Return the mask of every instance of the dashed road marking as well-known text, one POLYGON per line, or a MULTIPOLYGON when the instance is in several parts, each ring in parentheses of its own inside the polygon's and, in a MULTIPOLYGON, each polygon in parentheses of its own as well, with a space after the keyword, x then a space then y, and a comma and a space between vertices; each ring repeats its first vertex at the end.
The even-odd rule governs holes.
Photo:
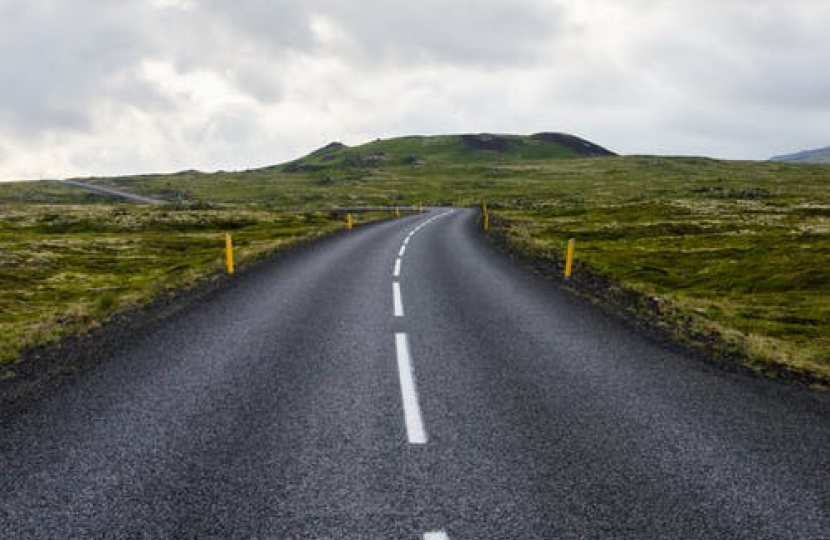
POLYGON ((404 315, 403 304, 401 294, 400 285, 397 281, 393 283, 393 309, 395 317, 403 317, 404 315))
MULTIPOLYGON (((411 444, 426 444, 427 438, 418 401, 418 396, 412 371, 412 363, 407 334, 403 333, 396 333, 396 348, 406 428, 408 439, 411 444)), ((398 253, 393 272, 394 277, 398 278, 401 273, 402 260, 412 237, 428 224, 451 213, 452 210, 431 218, 417 226, 407 235, 398 253)), ((396 279, 393 283, 393 311, 395 317, 404 317, 404 311, 400 283, 396 279)), ((442 531, 424 533, 424 540, 448 540, 448 536, 442 531)))
POLYGON ((422 445, 427 443, 427 437, 418 400, 418 395, 412 370, 412 365, 407 336, 405 333, 396 333, 396 347, 405 423, 409 443, 422 445))
MULTIPOLYGON (((407 333, 395 333, 397 360, 400 382, 405 425, 409 444, 423 445, 427 443, 427 436, 425 430, 412 368, 412 361, 407 333)), ((434 216, 416 227, 406 236, 399 251, 394 265, 393 276, 398 279, 401 273, 402 259, 413 236, 428 224, 453 212, 451 210, 437 216, 434 216)), ((400 284, 397 280, 393 282, 393 309, 395 317, 404 317, 404 312, 400 284)), ((449 540, 447 533, 439 530, 423 533, 423 540, 449 540)))
POLYGON ((423 534, 423 540, 449 540, 448 534, 443 531, 435 531, 433 532, 428 532, 423 534))

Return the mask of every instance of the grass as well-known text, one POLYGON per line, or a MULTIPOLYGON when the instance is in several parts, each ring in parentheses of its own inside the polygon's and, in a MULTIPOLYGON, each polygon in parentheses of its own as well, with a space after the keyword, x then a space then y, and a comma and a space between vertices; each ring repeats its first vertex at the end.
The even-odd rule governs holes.
MULTIPOLYGON (((351 148, 335 144, 288 164, 243 172, 206 174, 190 171, 173 174, 93 179, 88 180, 170 200, 183 207, 218 209, 179 213, 166 209, 130 209, 147 228, 114 229, 107 205, 84 219, 84 208, 99 208, 100 197, 49 184, 0 189, 0 202, 28 205, 23 213, 33 212, 31 203, 75 203, 73 214, 87 228, 103 227, 102 253, 125 251, 124 242, 145 246, 135 253, 152 252, 153 237, 176 232, 153 257, 170 258, 172 275, 219 265, 215 249, 228 218, 255 243, 286 214, 330 210, 338 207, 424 204, 474 206, 486 200, 494 218, 494 233, 519 252, 555 269, 560 263, 567 238, 577 238, 577 272, 600 277, 639 297, 633 316, 649 310, 677 340, 694 346, 711 340, 712 334, 753 368, 768 372, 784 369, 814 374, 820 380, 830 380, 830 166, 713 160, 704 158, 635 156, 578 158, 572 149, 526 137, 507 137, 493 148, 472 146, 457 136, 391 139, 351 148), (252 217, 244 219, 222 205, 246 208, 252 217), (176 262, 177 243, 188 246, 186 255, 176 262), (183 220, 152 218, 157 211, 183 220), (207 216, 216 221, 203 228, 198 223, 207 216)), ((31 234, 45 234, 38 241, 54 242, 54 251, 23 245, 5 246, 18 236, 7 232, 22 225, 3 216, 3 250, 34 265, 52 265, 51 276, 74 273, 71 262, 51 257, 71 249, 70 260, 101 256, 71 243, 87 234, 60 220, 46 224, 44 213, 61 213, 44 209, 38 217, 24 220, 31 234)), ((130 281, 159 283, 148 268, 133 274, 118 263, 102 260, 93 267, 109 269, 95 286, 106 292, 126 275, 130 281)), ((81 315, 135 300, 119 293, 75 303, 81 315)), ((30 281, 16 284, 4 273, 2 289, 18 296, 37 294, 30 281)), ((264 240, 256 249, 274 248, 264 240)), ((160 282, 178 285, 165 277, 160 282)))
MULTIPOLYGON (((276 213, 252 206, 205 210, 177 210, 173 208, 102 204, 80 205, 4 205, 0 217, 0 274, 0 363, 14 362, 25 348, 54 342, 68 335, 89 330, 119 311, 145 304, 160 296, 223 273, 225 232, 231 232, 234 238, 236 263, 243 266, 289 245, 343 228, 342 216, 327 212, 276 213)), ((357 222, 386 217, 382 214, 360 214, 357 222)))
POLYGON ((735 349, 745 351, 752 366, 767 370, 786 365, 797 370, 819 373, 830 381, 830 300, 830 242, 828 238, 830 218, 815 214, 805 219, 802 211, 816 206, 785 206, 735 200, 705 201, 695 199, 667 198, 658 202, 633 202, 587 208, 565 203, 546 209, 504 209, 496 212, 508 241, 524 253, 550 262, 551 268, 559 265, 568 237, 578 239, 578 260, 592 270, 625 288, 671 306, 673 311, 663 310, 661 315, 685 320, 675 330, 687 331, 690 317, 698 332, 718 332, 735 349))

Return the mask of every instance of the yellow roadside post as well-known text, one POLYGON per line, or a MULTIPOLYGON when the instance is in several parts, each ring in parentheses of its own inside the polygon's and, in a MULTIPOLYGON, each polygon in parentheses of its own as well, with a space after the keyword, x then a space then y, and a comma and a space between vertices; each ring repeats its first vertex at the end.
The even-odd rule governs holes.
POLYGON ((226 233, 225 243, 226 259, 226 265, 227 273, 231 276, 234 272, 233 243, 231 233, 226 233))
POLYGON ((482 200, 482 208, 483 226, 483 230, 488 231, 489 229, 489 213, 487 209, 486 203, 482 200))
POLYGON ((575 254, 575 239, 571 238, 568 242, 565 270, 564 274, 565 278, 570 278, 572 274, 574 254, 575 254))
POLYGON ((400 213, 399 206, 395 206, 395 217, 398 218, 400 217, 400 213))

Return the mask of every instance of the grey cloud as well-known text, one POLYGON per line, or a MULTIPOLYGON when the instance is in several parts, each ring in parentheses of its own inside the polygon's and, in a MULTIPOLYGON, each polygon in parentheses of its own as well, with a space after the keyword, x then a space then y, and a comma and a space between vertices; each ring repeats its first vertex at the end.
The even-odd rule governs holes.
POLYGON ((142 56, 145 42, 139 30, 133 28, 134 19, 118 4, 103 5, 99 2, 34 2, 3 3, 0 13, 3 29, 0 33, 0 85, 3 89, 3 97, 0 101, 0 118, 6 129, 28 137, 46 129, 67 130, 86 130, 90 126, 89 104, 105 92, 104 83, 113 73, 142 56))
POLYGON ((370 60, 403 64, 415 64, 423 62, 493 66, 516 65, 539 59, 540 47, 556 36, 564 22, 563 12, 554 4, 540 0, 518 0, 507 2, 492 0, 469 1, 459 0, 429 0, 400 3, 381 0, 370 0, 357 3, 330 1, 322 13, 331 17, 359 42, 363 52, 370 60))
POLYGON ((231 2, 215 0, 194 1, 189 9, 160 10, 152 14, 152 28, 145 29, 153 41, 152 53, 155 59, 170 63, 178 72, 210 71, 218 74, 232 82, 240 91, 257 101, 272 103, 278 101, 283 95, 281 72, 288 58, 295 53, 312 51, 314 46, 309 13, 302 2, 282 0, 248 0, 240 2, 231 2))
POLYGON ((103 91, 108 102, 118 107, 128 107, 157 114, 175 113, 176 104, 170 97, 163 94, 149 82, 143 78, 139 70, 133 66, 134 69, 127 69, 115 76, 107 82, 106 87, 103 91))
POLYGON ((348 35, 359 48, 359 57, 350 61, 366 64, 402 65, 435 64, 488 66, 513 65, 538 59, 539 47, 555 34, 561 20, 559 11, 543 0, 497 1, 434 0, 418 3, 402 3, 374 0, 351 3, 334 0, 299 2, 292 0, 249 0, 238 2, 207 0, 193 2, 191 9, 155 9, 143 1, 102 3, 91 0, 76 0, 72 2, 22 1, 0 4, 3 30, 0 34, 0 83, 5 91, 0 106, 0 120, 6 130, 30 137, 45 131, 89 131, 92 127, 91 109, 96 102, 112 99, 137 108, 164 111, 172 104, 135 74, 143 60, 163 60, 182 72, 207 69, 226 76, 253 99, 267 103, 279 102, 283 94, 280 68, 291 54, 322 55, 347 54, 343 51, 319 51, 311 26, 315 17, 324 16, 348 35))
MULTIPOLYGON (((777 133, 760 127, 776 123, 781 137, 804 133, 804 146, 825 146, 830 105, 830 75, 823 52, 830 49, 830 6, 823 0, 589 0, 566 3, 562 0, 423 0, 414 3, 385 0, 189 0, 181 8, 162 8, 156 0, 0 0, 0 133, 7 145, 0 167, 45 140, 60 140, 63 162, 114 167, 121 160, 163 170, 166 163, 209 168, 234 155, 260 162, 292 155, 271 156, 269 149, 311 147, 327 139, 455 130, 570 130, 596 134, 599 144, 639 153, 687 145, 697 152, 727 147, 746 156, 764 157, 777 133), (654 132, 646 136, 630 137, 633 123, 654 132), (137 133, 135 141, 113 142, 116 133, 137 133)), ((18 170, 50 159, 48 148, 19 161, 18 170)), ((798 148, 792 139, 782 146, 798 148)))
POLYGON ((268 104, 279 102, 284 96, 284 81, 279 64, 270 62, 266 59, 249 58, 237 61, 236 65, 230 65, 225 68, 224 72, 240 90, 259 103, 268 104))
POLYGON ((195 4, 195 10, 179 16, 202 21, 200 27, 224 26, 233 38, 255 41, 271 54, 280 55, 290 51, 315 53, 317 44, 311 26, 315 17, 322 17, 330 21, 358 44, 362 54, 368 61, 407 64, 426 62, 441 63, 468 63, 490 65, 516 64, 538 58, 538 47, 556 35, 565 18, 564 13, 556 4, 543 0, 515 0, 507 2, 496 0, 426 0, 419 2, 391 2, 387 0, 363 0, 359 2, 345 2, 341 0, 313 0, 305 2, 286 0, 253 0, 232 3, 224 0, 210 0, 195 4))
POLYGON ((247 108, 236 106, 228 106, 211 118, 205 129, 204 135, 225 144, 237 144, 240 142, 247 142, 255 137, 260 128, 255 112, 247 108))
POLYGON ((200 16, 209 20, 216 24, 229 27, 234 38, 251 39, 271 52, 283 52, 287 49, 309 49, 313 44, 313 37, 310 28, 310 15, 309 8, 314 2, 299 2, 295 0, 248 0, 237 2, 229 2, 225 0, 205 0, 196 4, 200 16))
POLYGON ((155 113, 169 112, 174 103, 140 76, 143 61, 165 61, 184 72, 201 69, 222 73, 259 100, 274 101, 280 97, 279 79, 269 72, 270 51, 283 49, 293 40, 304 41, 287 30, 297 26, 295 20, 277 19, 268 15, 292 13, 288 2, 205 2, 193 11, 158 10, 143 1, 105 3, 92 0, 76 0, 72 2, 30 1, 0 3, 0 87, 4 88, 0 106, 0 125, 5 132, 30 139, 47 132, 90 132, 94 107, 106 101, 155 113))
MULTIPOLYGON (((788 59, 777 59, 755 66, 744 80, 731 86, 728 97, 737 100, 747 100, 760 108, 773 107, 792 110, 830 110, 830 74, 822 62, 806 58, 793 57, 788 59)), ((830 41, 827 45, 830 51, 830 41)))
POLYGON ((819 11, 819 16, 806 17, 805 13, 814 11, 803 9, 812 1, 776 2, 762 0, 756 3, 728 2, 711 9, 694 9, 683 16, 687 24, 681 31, 672 32, 670 28, 638 50, 633 60, 654 77, 681 93, 694 92, 698 98, 715 104, 728 102, 743 105, 750 101, 759 107, 830 107, 830 76, 825 68, 825 59, 817 50, 830 50, 830 35, 825 31, 830 23, 830 10, 819 11))
POLYGON ((239 62, 257 62, 264 66, 282 59, 291 52, 312 50, 314 44, 308 11, 302 2, 283 0, 248 0, 237 2, 214 0, 193 1, 191 8, 184 10, 161 10, 156 12, 154 19, 155 29, 149 28, 144 30, 153 35, 159 52, 181 70, 186 71, 208 67, 231 71, 239 62))

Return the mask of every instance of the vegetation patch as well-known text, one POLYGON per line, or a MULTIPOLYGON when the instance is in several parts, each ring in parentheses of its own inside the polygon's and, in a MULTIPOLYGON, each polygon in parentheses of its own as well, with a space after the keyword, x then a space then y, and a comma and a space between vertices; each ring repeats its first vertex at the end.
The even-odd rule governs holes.
MULTIPOLYGON (((223 273, 225 232, 233 234, 236 264, 243 266, 293 244, 344 228, 344 215, 337 212, 273 212, 252 205, 209 210, 177 210, 172 207, 98 204, 78 205, 28 205, 6 204, 0 215, 0 339, 0 364, 14 363, 25 349, 56 342, 67 336, 91 330, 117 313, 142 306, 162 296, 223 273)), ((355 213, 356 224, 390 216, 386 213, 355 213)))
POLYGON ((752 369, 815 383, 830 384, 830 254, 827 218, 817 213, 806 219, 799 204, 781 204, 781 196, 766 203, 747 206, 740 197, 721 201, 715 206, 678 193, 677 198, 665 196, 661 201, 629 202, 591 206, 561 202, 539 209, 499 208, 493 215, 494 231, 509 247, 558 273, 561 269, 567 239, 577 238, 577 269, 571 285, 650 328, 658 329, 690 348, 696 348, 716 359, 739 360, 752 369))

